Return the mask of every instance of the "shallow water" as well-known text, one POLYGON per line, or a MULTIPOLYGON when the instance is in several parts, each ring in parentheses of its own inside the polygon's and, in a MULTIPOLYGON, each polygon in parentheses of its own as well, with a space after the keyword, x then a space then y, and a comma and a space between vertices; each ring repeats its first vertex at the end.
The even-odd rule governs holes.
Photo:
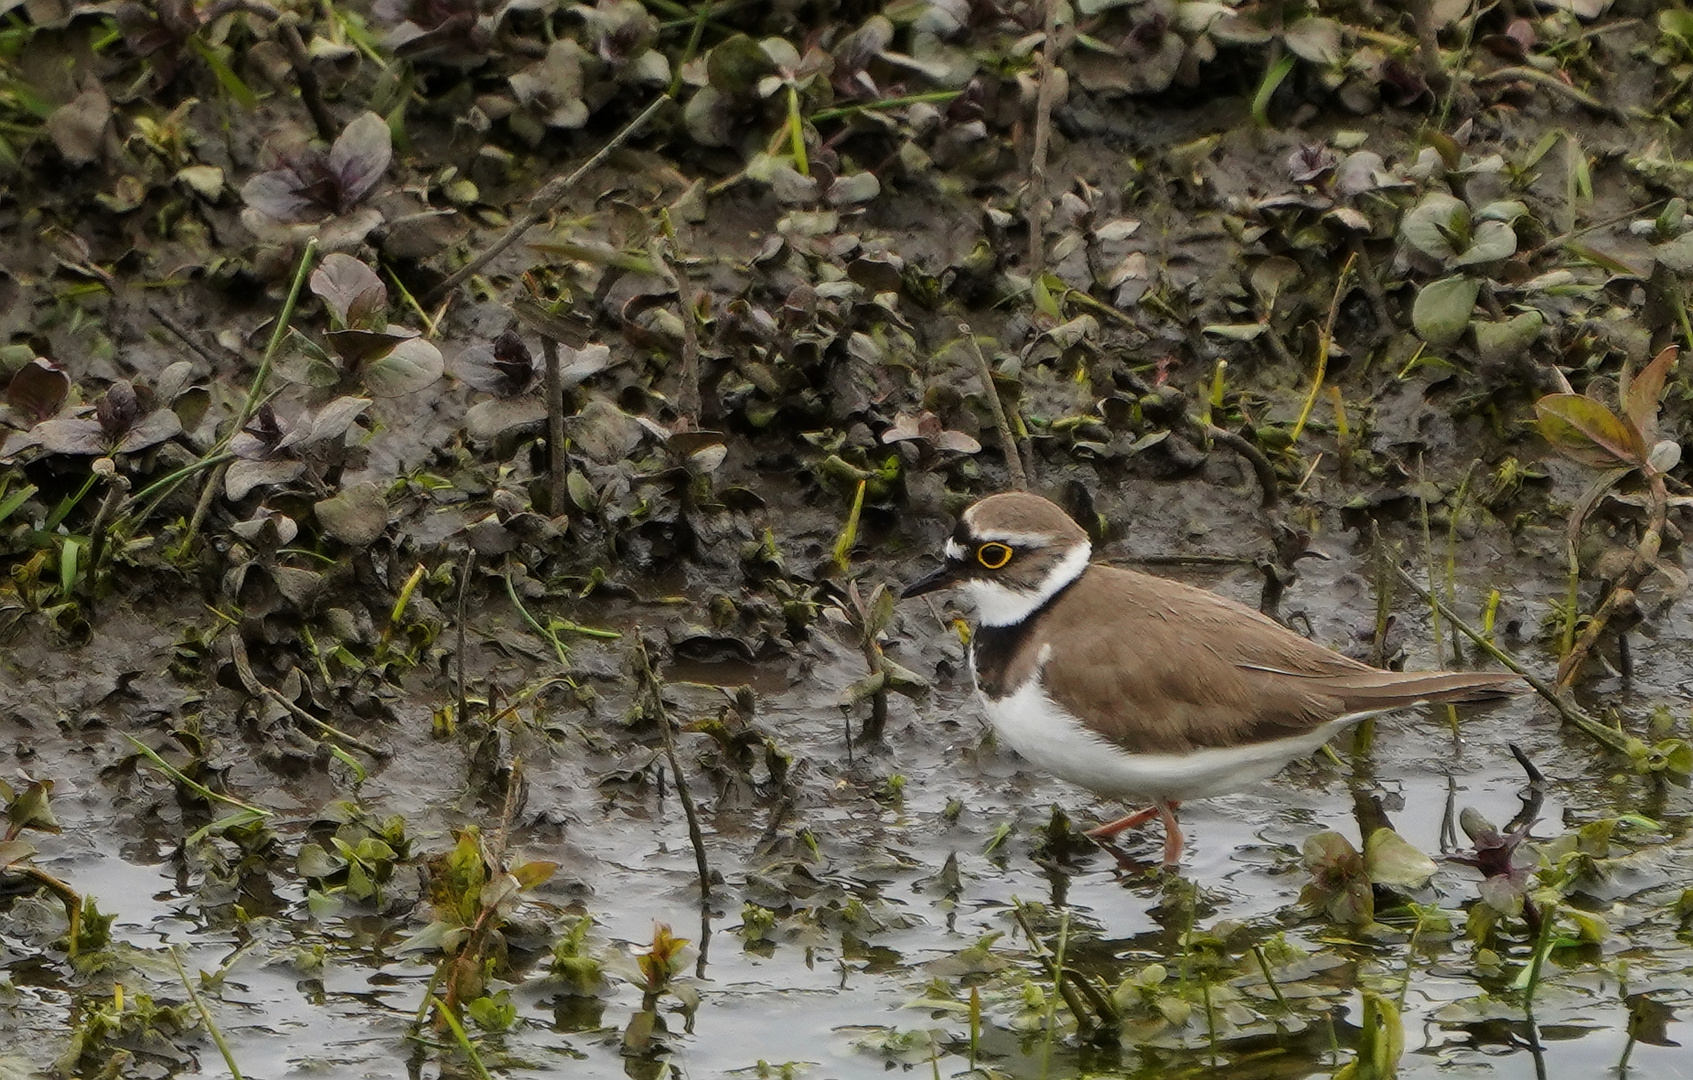
MULTIPOLYGON (((1330 1075, 1356 1042, 1363 986, 1403 998, 1404 1076, 1602 1076, 1620 1060, 1628 1028, 1628 995, 1647 994, 1673 1011, 1657 1042, 1632 1047, 1629 1077, 1687 1076, 1693 950, 1668 909, 1693 877, 1693 798, 1623 772, 1530 696, 1464 713, 1455 732, 1442 708, 1380 720, 1367 753, 1349 735, 1336 741, 1337 761, 1318 756, 1253 789, 1183 807, 1190 848, 1181 876, 1199 897, 1156 872, 1157 829, 1124 847, 1149 865, 1129 870, 1095 849, 1055 863, 1035 850, 1055 805, 1083 825, 1117 809, 1027 768, 991 743, 968 692, 954 680, 915 705, 895 698, 885 747, 848 749, 837 696, 859 671, 856 654, 817 636, 807 654, 783 663, 683 663, 670 670, 679 715, 710 715, 724 699, 711 681, 757 687, 756 725, 796 757, 789 795, 778 799, 692 777, 712 869, 722 876, 702 927, 694 862, 681 812, 669 787, 598 783, 608 770, 652 758, 606 722, 617 711, 559 716, 561 736, 518 735, 530 791, 512 839, 521 855, 561 862, 527 917, 568 909, 593 915, 592 944, 608 953, 643 945, 662 921, 699 950, 687 973, 701 1000, 696 1016, 665 1012, 665 1055, 625 1057, 620 1034, 642 999, 621 980, 584 999, 541 977, 542 957, 512 991, 519 1018, 512 1031, 482 1036, 483 1058, 505 1075, 658 1076, 664 1060, 685 1076, 758 1075, 759 1064, 804 1063, 797 1075, 855 1078, 898 1066, 954 1076, 969 1066, 969 1022, 964 1010, 923 1003, 940 979, 959 996, 976 984, 985 1000, 977 1063, 1009 1076, 1212 1074, 1237 1077, 1330 1075), (1479 970, 1463 937, 1430 934, 1408 953, 1403 920, 1392 935, 1361 939, 1300 907, 1302 842, 1325 828, 1362 843, 1356 809, 1377 796, 1391 824, 1418 850, 1440 855, 1454 808, 1473 807, 1501 825, 1518 811, 1525 782, 1505 743, 1516 742, 1549 778, 1536 838, 1622 811, 1650 816, 1661 828, 1637 839, 1621 832, 1603 896, 1577 899, 1611 924, 1602 944, 1553 952, 1530 1019, 1512 985, 1527 952, 1519 940, 1499 970, 1479 970), (1321 963, 1289 988, 1290 1008, 1236 1037, 1165 1036, 1121 1048, 1041 1036, 1041 1014, 1016 1003, 1021 985, 1050 988, 1009 912, 1017 901, 1067 906, 1070 959, 1111 986, 1155 962, 1180 969, 1183 932, 1246 923, 1259 941, 1277 932, 1321 963), (748 943, 738 932, 747 899, 779 910, 770 941, 748 943), (985 961, 960 961, 961 950, 994 933, 985 961), (573 722, 600 727, 593 743, 569 733, 573 722), (943 868, 956 858, 957 885, 949 890, 943 868)), ((145 768, 114 787, 94 770, 123 751, 95 727, 81 752, 35 736, 33 769, 66 778, 54 802, 65 833, 42 838, 40 863, 112 911, 137 973, 114 978, 178 999, 164 946, 179 946, 190 970, 225 970, 214 1014, 245 1076, 441 1075, 440 1057, 406 1038, 433 968, 429 958, 393 956, 396 941, 420 924, 351 906, 321 921, 308 911, 304 885, 280 864, 270 896, 209 886, 202 865, 176 870, 172 839, 187 829, 145 768), (323 947, 321 970, 296 951, 323 947)), ((420 851, 444 850, 449 827, 498 817, 465 794, 459 764, 440 769, 442 745, 428 740, 428 702, 402 701, 389 731, 396 757, 359 787, 362 803, 378 814, 403 813, 420 851)), ((1350 556, 1313 566, 1287 598, 1284 611, 1307 611, 1317 636, 1335 640, 1366 611, 1350 556)), ((12 968, 24 1059, 46 1052, 76 1019, 45 969, 12 968)), ((252 794, 281 811, 272 823, 288 851, 298 845, 324 791, 351 782, 334 764, 328 776, 252 794)), ((1633 703, 1672 693, 1681 641, 1672 620, 1637 653, 1633 703)), ((901 663, 935 665, 951 632, 919 605, 908 605, 899 622, 901 663)), ((1448 861, 1416 899, 1456 912, 1476 894, 1477 871, 1448 861)), ((1247 600, 1256 583, 1246 571, 1196 579, 1247 600)), ((1505 602, 1532 623, 1547 594, 1530 583, 1505 602)), ((1411 667, 1435 663, 1425 635, 1411 646, 1411 667)), ((1041 936, 1055 947, 1059 923, 1048 914, 1041 936)), ((201 1041, 202 1067, 215 1068, 215 1049, 201 1041)))

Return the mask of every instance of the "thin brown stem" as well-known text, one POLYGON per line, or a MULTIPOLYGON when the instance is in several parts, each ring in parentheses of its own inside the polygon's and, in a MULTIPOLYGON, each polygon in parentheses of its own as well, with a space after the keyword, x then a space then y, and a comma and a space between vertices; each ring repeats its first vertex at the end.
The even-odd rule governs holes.
POLYGON ((993 377, 992 368, 971 327, 967 323, 959 322, 959 327, 977 363, 978 372, 983 384, 1005 456, 1013 487, 1018 490, 1028 490, 1028 480, 1010 423, 993 377))
POLYGON ((545 362, 544 392, 546 396, 548 427, 549 506, 548 513, 555 518, 566 512, 567 477, 567 461, 565 453, 565 425, 562 378, 558 343, 550 337, 542 337, 542 345, 545 362))
POLYGON ((431 305, 438 302, 520 239, 528 230, 548 216, 559 202, 590 172, 604 163, 614 151, 643 128, 670 99, 668 95, 661 95, 617 133, 587 161, 567 175, 555 178, 542 187, 531 199, 524 213, 493 243, 425 295, 424 302, 431 305))

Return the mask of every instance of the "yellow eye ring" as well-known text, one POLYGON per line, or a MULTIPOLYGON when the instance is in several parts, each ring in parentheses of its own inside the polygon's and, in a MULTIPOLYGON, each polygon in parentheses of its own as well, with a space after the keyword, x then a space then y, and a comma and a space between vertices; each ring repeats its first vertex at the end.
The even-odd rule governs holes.
POLYGON ((995 570, 1002 568, 1010 561, 1014 553, 1011 547, 1003 543, 992 542, 979 545, 976 553, 979 563, 988 569, 995 570))

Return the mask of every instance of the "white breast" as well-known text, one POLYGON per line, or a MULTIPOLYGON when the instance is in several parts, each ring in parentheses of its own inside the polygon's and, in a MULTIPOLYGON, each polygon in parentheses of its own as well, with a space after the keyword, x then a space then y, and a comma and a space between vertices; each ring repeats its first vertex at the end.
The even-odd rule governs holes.
POLYGON ((1109 798, 1182 801, 1234 791, 1274 775, 1291 761, 1315 751, 1337 732, 1375 712, 1345 716, 1295 738, 1236 747, 1202 749, 1183 754, 1136 754, 1127 752, 1087 728, 1046 694, 1039 674, 999 701, 983 699, 986 716, 1003 742, 1033 764, 1065 780, 1109 798))

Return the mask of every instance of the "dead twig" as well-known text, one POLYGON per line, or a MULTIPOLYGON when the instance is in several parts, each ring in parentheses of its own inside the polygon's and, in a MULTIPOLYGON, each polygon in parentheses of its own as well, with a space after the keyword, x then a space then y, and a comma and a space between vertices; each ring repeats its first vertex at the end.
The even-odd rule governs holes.
POLYGON ((1205 434, 1212 442, 1225 446, 1239 454, 1247 460, 1261 486, 1261 507, 1270 508, 1279 502, 1279 482, 1272 464, 1264 453, 1243 436, 1216 425, 1206 425, 1205 434))
POLYGON ((994 380, 991 366, 972 328, 962 320, 958 325, 977 363, 978 372, 987 396, 1006 460, 1013 488, 1019 490, 1028 490, 1028 478, 1005 409, 994 380))
POLYGON ((690 841, 694 850, 702 904, 709 904, 711 897, 711 880, 704 839, 697 812, 676 752, 671 718, 663 701, 663 686, 653 666, 644 641, 637 638, 634 647, 637 680, 661 729, 665 753, 687 823, 690 841))
POLYGON ((321 86, 309 54, 297 28, 297 16, 290 14, 277 20, 277 30, 288 56, 299 86, 302 100, 316 127, 319 137, 327 142, 333 143, 339 132, 323 99, 321 86))
POLYGON ((1032 283, 1044 272, 1044 230, 1050 203, 1047 193, 1046 170, 1051 128, 1051 116, 1056 91, 1055 62, 1057 50, 1057 26, 1058 0, 1045 0, 1044 34, 1038 72, 1039 82, 1036 101, 1034 139, 1026 191, 1027 197, 1026 217, 1029 229, 1029 274, 1032 283))
POLYGON ((542 336, 542 347, 545 360, 544 390, 546 397, 548 427, 549 515, 557 517, 565 513, 567 489, 567 461, 565 453, 565 423, 562 378, 558 342, 550 336, 542 336))

